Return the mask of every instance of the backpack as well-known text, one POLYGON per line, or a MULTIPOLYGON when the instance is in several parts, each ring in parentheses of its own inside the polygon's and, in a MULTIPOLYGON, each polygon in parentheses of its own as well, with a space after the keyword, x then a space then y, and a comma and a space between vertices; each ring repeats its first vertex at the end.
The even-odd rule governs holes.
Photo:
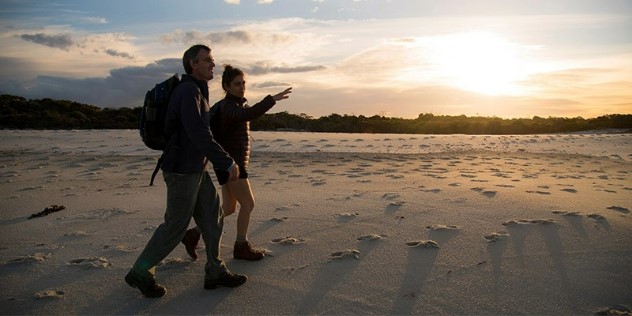
POLYGON ((153 88, 146 93, 143 107, 141 112, 139 128, 141 138, 144 144, 151 149, 158 150, 164 150, 169 139, 165 133, 164 129, 165 117, 170 97, 174 89, 180 82, 179 74, 175 74, 166 80, 156 84, 153 88))
POLYGON ((166 80, 156 84, 153 88, 146 93, 143 107, 140 115, 139 130, 141 138, 144 144, 151 149, 164 151, 159 159, 151 177, 150 186, 152 186, 156 175, 163 161, 169 138, 165 133, 164 126, 166 113, 171 95, 175 88, 180 82, 179 74, 175 74, 166 80))

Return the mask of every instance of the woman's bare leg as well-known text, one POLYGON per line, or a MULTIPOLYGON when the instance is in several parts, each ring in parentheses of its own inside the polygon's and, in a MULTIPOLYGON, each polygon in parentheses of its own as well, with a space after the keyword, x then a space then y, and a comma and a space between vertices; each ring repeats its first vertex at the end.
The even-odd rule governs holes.
POLYGON ((255 205, 254 197, 251 188, 250 184, 248 179, 238 179, 237 181, 229 182, 223 186, 223 191, 229 191, 223 194, 224 197, 229 196, 226 201, 230 203, 232 197, 232 204, 224 203, 230 212, 232 206, 232 212, 234 212, 236 207, 235 203, 238 202, 240 206, 237 222, 237 233, 238 239, 245 239, 241 241, 245 241, 247 236, 250 217, 255 205))
POLYGON ((232 214, 236 211, 237 204, 237 200, 236 198, 227 187, 228 184, 224 184, 223 186, 222 184, 222 204, 223 216, 226 217, 232 214))

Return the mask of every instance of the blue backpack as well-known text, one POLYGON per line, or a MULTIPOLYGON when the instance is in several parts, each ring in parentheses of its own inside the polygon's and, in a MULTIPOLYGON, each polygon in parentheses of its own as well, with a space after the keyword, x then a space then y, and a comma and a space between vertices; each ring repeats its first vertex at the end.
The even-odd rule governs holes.
POLYGON ((158 150, 165 150, 168 141, 168 137, 165 133, 164 128, 165 118, 170 97, 175 88, 180 82, 179 74, 175 74, 166 80, 157 84, 150 90, 146 92, 144 103, 141 114, 139 128, 141 138, 144 144, 151 149, 158 150))

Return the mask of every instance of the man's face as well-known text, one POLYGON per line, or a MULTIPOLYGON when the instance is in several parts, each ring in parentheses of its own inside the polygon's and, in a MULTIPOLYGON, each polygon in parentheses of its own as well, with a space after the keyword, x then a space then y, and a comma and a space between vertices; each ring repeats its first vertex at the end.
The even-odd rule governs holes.
POLYGON ((203 49, 198 52, 196 59, 191 62, 192 70, 192 76, 199 80, 203 80, 210 81, 213 77, 213 71, 215 64, 212 56, 210 51, 207 51, 203 49))

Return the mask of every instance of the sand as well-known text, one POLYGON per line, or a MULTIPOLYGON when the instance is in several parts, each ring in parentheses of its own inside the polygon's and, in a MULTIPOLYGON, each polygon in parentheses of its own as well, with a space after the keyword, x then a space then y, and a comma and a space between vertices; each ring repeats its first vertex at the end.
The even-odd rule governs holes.
POLYGON ((233 260, 231 254, 237 216, 227 217, 221 255, 232 271, 249 275, 248 283, 236 289, 203 290, 204 257, 192 262, 181 245, 158 267, 157 280, 169 290, 162 299, 146 299, 122 279, 164 216, 165 186, 161 176, 152 188, 147 185, 159 153, 145 148, 134 130, 82 131, 4 131, 0 132, 0 190, 3 202, 0 208, 0 314, 209 314, 256 315, 351 314, 406 315, 410 314, 453 315, 473 314, 590 315, 597 313, 624 313, 632 303, 632 134, 567 134, 506 136, 333 134, 254 132, 251 178, 256 200, 249 236, 252 243, 267 250, 268 256, 258 263, 233 260), (46 215, 28 218, 49 208, 46 215))

